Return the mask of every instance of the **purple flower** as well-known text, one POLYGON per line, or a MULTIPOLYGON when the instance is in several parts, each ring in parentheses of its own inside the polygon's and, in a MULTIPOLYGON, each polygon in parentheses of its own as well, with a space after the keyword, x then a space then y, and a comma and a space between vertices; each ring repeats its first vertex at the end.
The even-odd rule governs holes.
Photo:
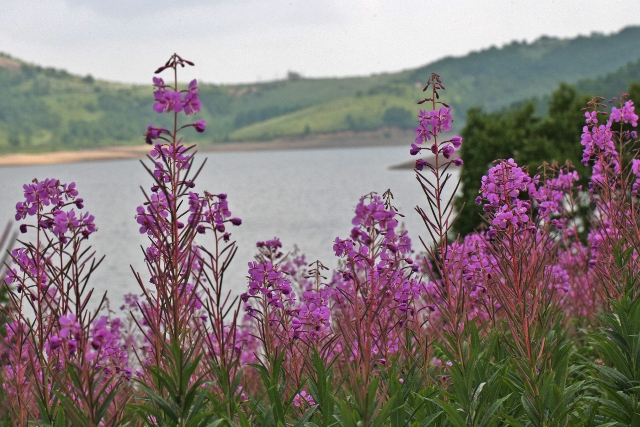
POLYGON ((199 112, 201 108, 201 103, 198 97, 197 80, 194 79, 190 82, 188 91, 185 95, 184 99, 183 108, 186 115, 199 112))
POLYGON ((381 197, 377 195, 373 195, 369 199, 362 197, 355 210, 356 215, 351 222, 355 226, 359 226, 370 227, 376 225, 380 226, 380 231, 384 233, 394 229, 398 226, 398 221, 394 219, 395 215, 395 211, 393 209, 387 210, 381 197))
POLYGON ((165 92, 164 90, 159 90, 155 92, 154 93, 155 102, 153 106, 153 110, 158 113, 162 113, 167 109, 168 103, 166 99, 165 92))
POLYGON ((248 298, 261 295, 265 297, 268 305, 280 308, 284 307, 284 302, 296 294, 292 294, 291 282, 285 278, 285 272, 280 269, 279 265, 275 265, 269 261, 259 262, 248 262, 249 269, 248 272, 249 285, 248 298))
POLYGON ((177 113, 181 112, 184 108, 184 104, 182 100, 182 96, 180 92, 168 90, 159 90, 154 93, 155 102, 153 106, 154 111, 158 113, 169 112, 173 111, 177 113))
POLYGON ((578 181, 579 177, 576 171, 567 173, 561 169, 557 177, 548 179, 540 186, 536 187, 538 177, 536 176, 532 182, 528 186, 528 191, 531 199, 535 201, 535 205, 541 217, 547 217, 553 214, 560 214, 565 207, 564 199, 566 194, 570 194, 574 186, 574 182, 578 181))
POLYGON ((75 336, 81 332, 81 325, 77 322, 76 317, 73 313, 66 315, 60 316, 59 320, 60 328, 60 334, 62 338, 66 338, 70 335, 75 336))
POLYGON ((273 238, 275 239, 264 241, 260 241, 256 243, 256 247, 261 248, 266 248, 272 251, 278 250, 278 249, 282 248, 282 244, 279 238, 275 237, 273 238))
POLYGON ((293 400, 293 405, 297 407, 298 407, 302 406, 304 402, 305 403, 311 406, 315 406, 315 402, 312 396, 307 394, 308 393, 304 390, 297 394, 296 394, 293 400))
POLYGON ((72 200, 79 194, 75 187, 76 186, 75 182, 72 182, 68 184, 62 184, 62 195, 63 193, 66 200, 72 199, 70 200, 72 200))
POLYGON ((24 192, 24 196, 27 203, 34 203, 36 200, 36 193, 37 185, 33 184, 24 184, 23 186, 24 192))
POLYGON ((586 123, 589 125, 597 124, 598 123, 597 116, 597 112, 595 111, 586 111, 585 113, 586 123))
POLYGON ((355 255, 355 252, 353 250, 354 246, 353 242, 349 239, 343 240, 338 237, 336 237, 333 247, 334 252, 336 256, 341 257, 346 255, 351 256, 355 255))
MULTIPOLYGON (((18 277, 17 269, 9 268, 6 274, 5 283, 8 285, 14 282, 18 277)), ((20 292, 20 287, 18 287, 18 292, 20 292)))
POLYGON ((415 143, 417 144, 421 144, 425 141, 429 140, 431 138, 431 134, 428 129, 429 128, 426 128, 421 124, 414 129, 414 130, 416 134, 415 143))
POLYGON ((631 163, 632 173, 636 176, 636 180, 632 186, 632 193, 635 197, 638 193, 639 188, 640 190, 640 160, 636 159, 632 159, 632 165, 631 163))
MULTIPOLYGON (((57 210, 55 214, 53 222, 54 222, 53 231, 57 236, 62 236, 70 229, 76 229, 79 225, 79 219, 75 215, 75 211, 73 210, 66 212, 61 210, 57 210)), ((93 219, 93 217, 90 218, 93 219)))
POLYGON ((454 147, 454 148, 458 149, 462 144, 462 138, 459 136, 453 136, 450 141, 454 147))
POLYGON ((610 118, 616 122, 631 123, 632 126, 637 127, 638 116, 639 115, 635 114, 634 108, 633 101, 627 101, 621 110, 615 107, 612 108, 610 118))
POLYGON ((87 212, 85 212, 80 219, 80 224, 81 232, 84 237, 88 237, 88 235, 97 231, 94 221, 95 217, 87 212))
POLYGON ((197 120, 193 125, 196 131, 200 133, 202 133, 204 132, 206 128, 206 124, 205 120, 197 120))
POLYGON ((15 219, 18 221, 25 218, 28 214, 30 216, 35 214, 37 211, 37 205, 28 203, 18 202, 16 205, 16 212, 15 219))
POLYGON ((48 178, 43 181, 39 182, 37 186, 37 193, 40 198, 45 199, 57 199, 59 196, 59 192, 58 187, 60 183, 57 179, 48 178))
POLYGON ((69 339, 67 342, 67 349, 70 356, 72 356, 76 353, 78 345, 78 342, 74 339, 69 339))
POLYGON ((415 169, 421 171, 426 166, 430 164, 423 159, 418 159, 415 164, 415 169))
POLYGON ((54 351, 59 348, 62 344, 62 341, 60 337, 56 335, 52 335, 54 336, 51 336, 48 342, 48 346, 50 351, 54 351))
POLYGON ((524 227, 529 220, 528 213, 530 206, 529 202, 518 199, 519 192, 527 192, 532 179, 514 162, 513 158, 498 164, 490 169, 488 175, 483 176, 482 183, 480 191, 483 199, 489 202, 483 206, 486 212, 492 212, 493 219, 492 224, 500 228, 504 228, 511 224, 519 228, 524 227))
POLYGON ((457 158, 453 160, 454 165, 459 167, 463 165, 463 160, 459 158, 457 158))
POLYGON ((448 159, 454 151, 454 147, 448 144, 444 146, 440 149, 440 150, 445 158, 447 158, 448 159))
POLYGON ((164 89, 166 86, 163 79, 158 77, 153 77, 153 80, 154 86, 159 88, 160 89, 164 89))
POLYGON ((416 155, 417 154, 421 151, 421 147, 419 147, 415 144, 411 144, 410 154, 412 155, 416 155))
POLYGON ((632 159, 632 171, 634 175, 639 176, 640 174, 640 160, 638 159, 632 159))
POLYGON ((97 349, 101 347, 111 340, 112 334, 107 327, 108 320, 106 316, 102 316, 98 321, 94 323, 92 330, 92 340, 91 344, 94 349, 97 349))
POLYGON ((145 134, 145 142, 150 145, 153 144, 153 141, 161 137, 163 133, 169 134, 169 131, 161 127, 157 128, 153 127, 154 126, 149 125, 145 134))
POLYGON ((451 108, 443 107, 438 110, 429 111, 421 110, 419 112, 419 126, 415 128, 416 137, 415 142, 418 144, 430 140, 431 136, 435 136, 440 133, 451 130, 452 117, 451 116, 451 108))
POLYGON ((618 155, 613 138, 613 132, 611 129, 612 121, 610 120, 604 125, 588 125, 583 127, 583 132, 581 138, 581 144, 586 148, 584 148, 582 161, 584 165, 587 165, 592 156, 596 154, 599 150, 603 151, 606 156, 613 160, 617 160, 618 155))

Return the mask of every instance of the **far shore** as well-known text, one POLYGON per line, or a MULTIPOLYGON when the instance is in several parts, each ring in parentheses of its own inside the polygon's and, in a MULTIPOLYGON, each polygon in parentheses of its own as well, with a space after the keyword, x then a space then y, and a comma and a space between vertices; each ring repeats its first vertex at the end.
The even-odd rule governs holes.
MULTIPOLYGON (((396 146, 406 146, 408 150, 414 138, 413 131, 388 130, 388 131, 349 133, 339 133, 323 135, 315 135, 304 138, 290 139, 278 139, 267 141, 230 142, 210 144, 199 144, 196 149, 201 153, 262 151, 267 150, 276 150, 356 148, 396 146)), ((0 166, 43 165, 95 161, 126 159, 143 159, 149 152, 150 146, 141 141, 141 145, 131 146, 117 146, 92 149, 84 149, 73 151, 61 151, 33 154, 14 154, 0 155, 0 166)))

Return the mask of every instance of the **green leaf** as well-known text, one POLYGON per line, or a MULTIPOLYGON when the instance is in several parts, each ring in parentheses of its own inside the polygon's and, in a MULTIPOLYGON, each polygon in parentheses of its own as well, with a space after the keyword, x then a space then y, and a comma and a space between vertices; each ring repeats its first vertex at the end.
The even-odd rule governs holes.
POLYGON ((444 413, 443 411, 439 411, 432 414, 423 420, 421 424, 420 423, 420 427, 428 427, 439 417, 444 413))
POLYGON ((493 419, 495 414, 500 408, 505 400, 507 400, 511 395, 511 393, 493 402, 486 412, 484 414, 478 426, 479 427, 483 427, 489 425, 493 419))
POLYGON ((356 427, 356 421, 353 415, 351 407, 346 401, 341 399, 337 402, 340 410, 340 415, 341 417, 340 422, 342 427, 356 427))
POLYGON ((317 405, 313 405, 315 406, 310 407, 296 423, 293 427, 303 427, 307 425, 307 422, 315 412, 317 408, 317 405))
POLYGON ((447 418, 452 425, 456 427, 467 427, 467 423, 465 419, 462 415, 462 412, 449 403, 441 399, 429 399, 443 409, 447 416, 447 418))

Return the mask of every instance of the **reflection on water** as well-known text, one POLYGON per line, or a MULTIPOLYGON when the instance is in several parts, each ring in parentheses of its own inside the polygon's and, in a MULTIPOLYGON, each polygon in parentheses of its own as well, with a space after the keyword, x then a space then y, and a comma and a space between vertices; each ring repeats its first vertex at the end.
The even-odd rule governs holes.
MULTIPOLYGON (((330 268, 337 264, 332 250, 333 240, 338 236, 344 238, 349 236, 354 207, 362 195, 373 191, 381 193, 390 188, 395 196, 396 205, 405 216, 404 221, 414 242, 414 248, 420 249, 417 236, 428 234, 413 207, 418 204, 426 208, 426 202, 411 170, 388 170, 390 166, 409 160, 408 147, 387 147, 380 148, 336 149, 207 154, 208 160, 194 190, 228 194, 231 212, 243 220, 241 227, 232 227, 233 236, 238 242, 239 250, 226 277, 228 286, 238 292, 246 286, 246 267, 253 254, 256 241, 280 237, 286 250, 297 244, 310 262, 318 258, 330 268)), ((130 267, 145 272, 141 245, 146 245, 146 238, 140 234, 134 217, 136 209, 144 200, 140 187, 148 188, 152 182, 138 161, 121 160, 75 164, 0 168, 0 193, 4 202, 0 208, 0 219, 13 219, 15 203, 22 199, 22 184, 34 179, 56 178, 64 182, 75 181, 88 211, 95 215, 99 232, 91 236, 90 242, 98 253, 107 256, 92 278, 92 285, 101 291, 108 291, 114 306, 119 305, 122 294, 138 291, 130 267)), ((204 160, 205 154, 198 154, 195 160, 204 160)))

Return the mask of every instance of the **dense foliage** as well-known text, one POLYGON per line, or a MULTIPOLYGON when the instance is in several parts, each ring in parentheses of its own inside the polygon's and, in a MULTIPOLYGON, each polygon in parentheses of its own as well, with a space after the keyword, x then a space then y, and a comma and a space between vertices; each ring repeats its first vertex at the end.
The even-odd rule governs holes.
MULTIPOLYGON (((462 187, 455 201, 456 208, 461 211, 460 216, 454 227, 454 232, 466 235, 482 225, 482 207, 474 203, 481 185, 481 180, 496 159, 504 159, 513 158, 518 164, 527 166, 532 173, 537 173, 544 163, 561 165, 567 161, 573 165, 582 178, 580 183, 586 190, 588 170, 582 163, 582 148, 574 143, 584 130, 584 106, 593 95, 580 93, 575 88, 563 83, 551 96, 545 109, 548 113, 543 116, 537 114, 536 103, 541 100, 533 100, 518 104, 506 109, 493 112, 486 112, 479 108, 469 109, 462 133, 465 143, 460 155, 466 165, 461 172, 462 187)), ((632 99, 640 99, 640 85, 633 83, 627 92, 632 99)), ((627 82, 624 77, 616 83, 627 82)), ((582 87, 593 87, 592 83, 582 87)))
MULTIPOLYGON (((148 125, 144 140, 151 145, 147 164, 150 184, 134 214, 141 234, 147 236, 146 272, 133 272, 141 293, 127 296, 118 317, 89 286, 92 272, 101 264, 87 240, 97 231, 96 220, 86 209, 76 184, 47 178, 24 184, 24 199, 15 205, 22 239, 12 253, 5 280, 9 301, 4 310, 0 408, 10 426, 169 426, 173 427, 266 426, 391 426, 636 426, 640 417, 638 354, 640 350, 640 161, 635 156, 639 144, 634 102, 622 96, 609 107, 593 97, 582 114, 581 161, 590 179, 582 192, 578 173, 569 166, 549 166, 537 174, 511 158, 493 163, 480 182, 476 203, 482 206, 488 229, 451 241, 449 236, 457 214, 446 187, 456 185, 449 170, 464 164, 453 153, 467 142, 459 136, 444 138, 453 123, 452 108, 441 101, 444 87, 437 73, 430 76, 410 153, 432 152, 434 161, 416 160, 416 174, 426 200, 416 208, 426 227, 420 252, 401 226, 391 192, 365 194, 356 205, 351 227, 332 246, 340 263, 333 273, 319 261, 309 263, 301 252, 285 253, 279 239, 257 242, 255 259, 248 264, 247 291, 236 297, 226 290, 223 274, 237 252, 230 230, 243 222, 232 214, 228 194, 196 189, 195 147, 182 144, 184 132, 205 133, 207 122, 191 118, 203 108, 196 79, 180 88, 176 70, 192 63, 175 54, 156 73, 173 73, 173 83, 155 76, 153 111, 174 120, 170 127, 148 125), (582 219, 577 216, 586 197, 591 210, 588 236, 581 240, 582 219)), ((564 86, 553 99, 576 96, 564 86)), ((553 114, 567 113, 565 99, 553 114)))
POLYGON ((482 224, 482 207, 474 203, 480 189, 482 176, 486 174, 494 160, 513 158, 519 165, 527 165, 534 173, 543 162, 562 162, 566 159, 578 167, 581 176, 585 176, 585 168, 580 162, 582 155, 579 145, 575 145, 575 140, 581 134, 584 123, 584 115, 582 109, 589 99, 589 95, 580 95, 570 86, 562 85, 554 92, 549 105, 548 114, 542 118, 536 115, 535 106, 532 101, 507 109, 488 113, 477 107, 468 111, 466 124, 462 132, 465 143, 461 153, 465 166, 461 173, 462 188, 455 202, 457 207, 461 212, 460 217, 455 226, 455 231, 464 235, 468 234, 482 224))

